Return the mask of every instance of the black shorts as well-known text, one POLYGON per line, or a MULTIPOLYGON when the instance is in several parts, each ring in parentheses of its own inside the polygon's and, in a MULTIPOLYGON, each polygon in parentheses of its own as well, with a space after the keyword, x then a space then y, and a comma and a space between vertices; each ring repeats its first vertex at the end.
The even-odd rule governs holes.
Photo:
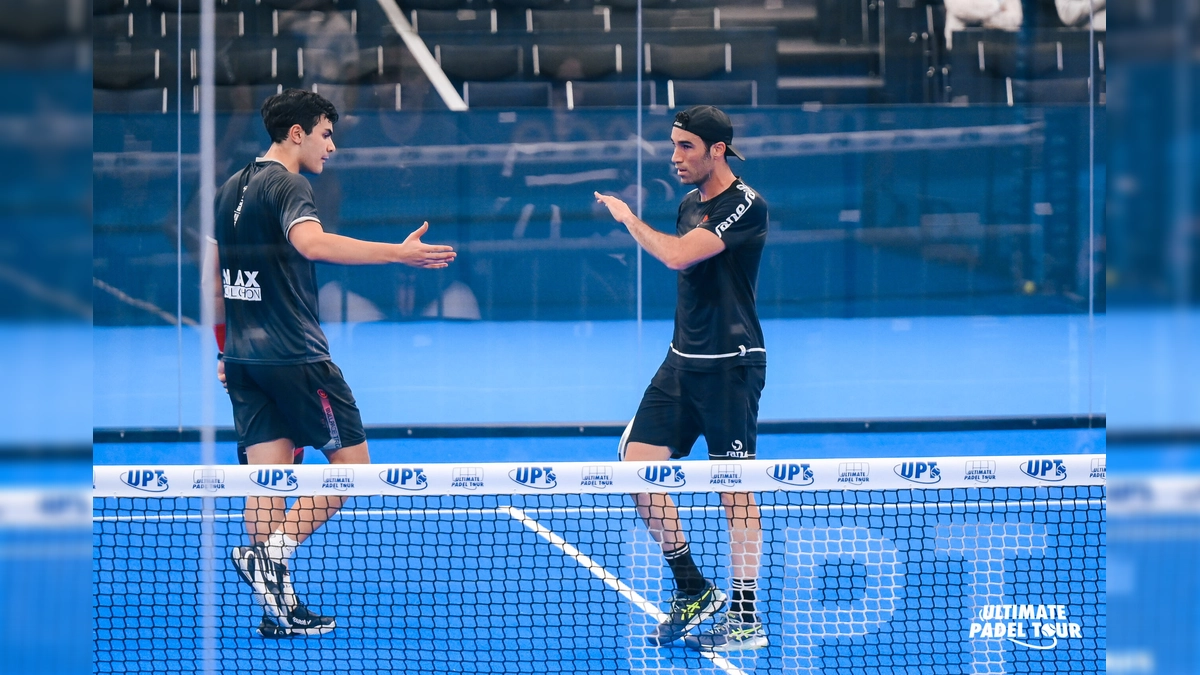
POLYGON ((757 421, 760 396, 765 383, 765 366, 737 366, 714 372, 701 372, 681 370, 664 363, 656 373, 644 395, 621 448, 622 460, 626 441, 669 447, 672 459, 688 456, 698 437, 703 434, 708 445, 710 459, 754 459, 756 455, 757 421))
POLYGON ((227 362, 225 366, 226 383, 232 404, 235 427, 240 448, 284 438, 291 440, 296 447, 310 446, 329 453, 366 441, 363 423, 353 395, 339 368, 329 360, 315 363, 290 365, 264 365, 227 362))

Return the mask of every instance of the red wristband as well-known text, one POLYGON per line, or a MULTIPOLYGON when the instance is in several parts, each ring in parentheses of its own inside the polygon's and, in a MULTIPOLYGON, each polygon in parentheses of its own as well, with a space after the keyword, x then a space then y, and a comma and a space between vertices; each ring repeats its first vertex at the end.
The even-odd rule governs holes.
POLYGON ((226 323, 221 323, 219 324, 214 324, 213 327, 214 333, 219 351, 223 353, 225 348, 226 336, 226 323))

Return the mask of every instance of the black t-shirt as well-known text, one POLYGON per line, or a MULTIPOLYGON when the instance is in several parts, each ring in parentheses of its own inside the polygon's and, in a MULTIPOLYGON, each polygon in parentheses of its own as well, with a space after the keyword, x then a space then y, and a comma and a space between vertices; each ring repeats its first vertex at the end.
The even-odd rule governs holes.
POLYGON ((321 362, 330 359, 328 344, 318 320, 318 296, 315 264, 302 256, 288 241, 290 227, 305 220, 318 220, 310 183, 305 177, 287 170, 280 162, 260 158, 225 182, 216 197, 215 231, 223 280, 227 329, 225 360, 232 362, 280 365, 321 362))
POLYGON ((713 371, 740 365, 766 365, 764 340, 756 309, 756 288, 759 267, 768 229, 768 207, 763 197, 737 178, 730 187, 706 202, 701 201, 698 189, 690 192, 680 204, 677 222, 677 234, 681 237, 697 227, 709 230, 722 239, 726 248, 719 254, 680 272, 678 276, 678 293, 673 340, 666 363, 681 369, 699 371, 713 371))

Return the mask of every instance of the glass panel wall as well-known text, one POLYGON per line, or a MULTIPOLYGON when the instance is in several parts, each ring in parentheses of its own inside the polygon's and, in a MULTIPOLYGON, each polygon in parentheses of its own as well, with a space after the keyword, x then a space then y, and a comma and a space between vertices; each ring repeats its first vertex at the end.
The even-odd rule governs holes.
MULTIPOLYGON (((334 152, 321 175, 308 175, 324 230, 361 239, 399 243, 427 220, 424 242, 453 245, 459 256, 447 269, 318 265, 320 318, 368 423, 385 427, 516 424, 532 428, 577 423, 624 426, 671 340, 677 274, 648 255, 593 197, 594 191, 619 196, 655 228, 672 233, 680 202, 689 190, 671 164, 673 116, 693 104, 717 104, 733 119, 734 144, 747 159, 730 165, 770 206, 771 223, 756 290, 772 367, 760 414, 763 422, 796 423, 857 419, 1069 418, 1103 414, 1103 376, 1096 367, 1103 302, 1101 227, 1105 88, 1103 13, 1093 16, 1068 0, 1003 2, 994 16, 972 16, 953 3, 808 0, 558 0, 217 0, 214 9, 214 181, 217 186, 269 147, 258 110, 264 98, 287 87, 314 90, 338 106, 334 152)), ((214 369, 201 355, 200 231, 201 5, 195 0, 131 0, 94 5, 95 372, 95 424, 104 440, 149 428, 166 440, 202 424, 204 381, 214 369)), ((227 398, 209 382, 216 427, 232 426, 227 398)))

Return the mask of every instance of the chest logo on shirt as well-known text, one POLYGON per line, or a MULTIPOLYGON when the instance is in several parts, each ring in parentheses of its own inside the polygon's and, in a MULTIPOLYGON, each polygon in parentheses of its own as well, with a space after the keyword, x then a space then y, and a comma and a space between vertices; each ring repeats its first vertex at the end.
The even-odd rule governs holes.
POLYGON ((237 270, 236 279, 232 280, 231 269, 222 269, 224 297, 231 300, 256 301, 262 301, 262 291, 257 281, 258 271, 247 271, 237 270))

